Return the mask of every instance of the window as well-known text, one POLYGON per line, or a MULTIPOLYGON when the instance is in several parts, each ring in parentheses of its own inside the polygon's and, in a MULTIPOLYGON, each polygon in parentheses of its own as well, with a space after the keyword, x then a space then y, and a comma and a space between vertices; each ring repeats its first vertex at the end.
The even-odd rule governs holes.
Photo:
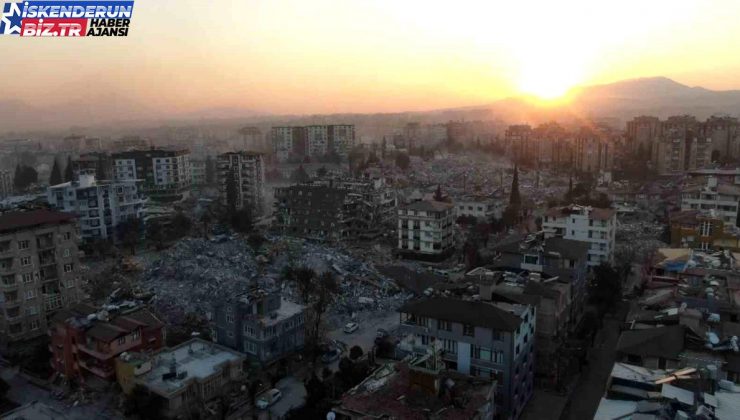
POLYGON ((38 307, 34 305, 31 305, 26 308, 26 312, 28 316, 37 315, 39 312, 38 307))
POLYGON ((6 286, 10 286, 15 284, 16 281, 15 276, 16 275, 11 274, 9 275, 2 276, 2 285, 6 286))
POLYGON ((27 300, 28 300, 32 299, 36 297, 36 290, 34 289, 30 289, 25 292, 25 296, 27 300))
POLYGON ((126 342, 126 337, 124 336, 118 338, 118 344, 121 345, 125 344, 126 342))
POLYGON ((452 330, 451 322, 442 320, 438 320, 438 328, 439 330, 450 331, 452 330))
POLYGON ((233 314, 227 313, 226 316, 226 321, 229 323, 234 323, 234 318, 233 314))
POLYGON ((68 273, 73 271, 73 264, 65 264, 64 267, 64 273, 68 273))
POLYGON ((524 263, 527 264, 538 264, 538 255, 524 255, 524 263))
POLYGON ((27 266, 31 264, 31 258, 29 257, 22 257, 20 260, 21 267, 22 266, 27 266))
POLYGON ((26 273, 22 275, 23 281, 25 284, 33 282, 33 277, 32 273, 26 273))
POLYGON ((31 320, 29 324, 29 329, 32 330, 37 330, 39 327, 39 321, 35 319, 33 320, 31 320))
POLYGON ((463 326, 463 335, 472 337, 475 335, 474 330, 475 332, 475 328, 473 325, 465 324, 463 326))
POLYGON ((64 240, 70 240, 71 238, 71 232, 64 232, 63 237, 64 240))
POLYGON ((498 330, 492 330, 492 339, 495 341, 501 341, 503 340, 501 332, 498 330))
POLYGON ((64 257, 70 257, 71 254, 69 249, 67 248, 68 249, 64 249, 63 254, 64 257))
POLYGON ((244 346, 246 353, 257 354, 257 348, 256 344, 250 341, 246 340, 245 339, 244 346))
POLYGON ((448 352, 452 354, 457 354, 457 341, 454 340, 442 339, 444 351, 448 352))
POLYGON ((132 338, 133 340, 137 340, 138 339, 140 335, 140 332, 137 328, 132 334, 132 338))
POLYGON ((490 349, 483 347, 473 345, 475 346, 471 346, 471 358, 486 361, 492 361, 492 353, 490 349))
POLYGON ((18 249, 20 250, 24 250, 29 248, 29 241, 27 240, 21 240, 23 241, 18 241, 18 249))

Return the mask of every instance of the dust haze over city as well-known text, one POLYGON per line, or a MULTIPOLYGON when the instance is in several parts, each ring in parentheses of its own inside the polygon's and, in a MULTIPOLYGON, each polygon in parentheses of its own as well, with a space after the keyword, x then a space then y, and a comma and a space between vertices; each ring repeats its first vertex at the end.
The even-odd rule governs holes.
POLYGON ((253 0, 33 0, 4 2, 0 14, 0 402, 0 419, 560 419, 736 419, 740 410, 740 178, 740 2, 728 0, 521 1, 253 0))

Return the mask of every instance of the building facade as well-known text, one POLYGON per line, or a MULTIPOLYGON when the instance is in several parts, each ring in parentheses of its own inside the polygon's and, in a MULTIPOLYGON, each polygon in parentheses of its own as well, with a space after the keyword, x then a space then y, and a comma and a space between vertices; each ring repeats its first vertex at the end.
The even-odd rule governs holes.
POLYGON ((0 199, 3 199, 9 196, 13 195, 14 188, 13 181, 13 174, 9 171, 3 169, 0 173, 0 199))
POLYGON ((414 201, 398 208, 398 243, 397 247, 399 254, 405 257, 423 259, 443 259, 449 256, 453 252, 455 244, 454 235, 454 226, 455 210, 453 204, 445 202, 430 200, 414 201))
POLYGON ((143 181, 143 187, 145 195, 155 200, 168 201, 177 201, 188 196, 191 183, 190 153, 187 149, 177 150, 151 149, 153 150, 142 150, 114 153, 112 157, 114 164, 114 181, 126 181, 139 180, 143 181))
POLYGON ((440 297, 408 302, 399 309, 401 316, 400 332, 411 336, 399 346, 416 353, 427 353, 429 347, 442 352, 442 358, 448 369, 467 375, 494 379, 498 384, 495 401, 497 413, 504 419, 517 419, 532 396, 535 358, 534 351, 536 328, 536 311, 533 306, 498 302, 487 302, 440 297))
POLYGON ((545 214, 542 225, 546 238, 559 237, 589 243, 587 266, 592 267, 598 266, 603 263, 614 264, 614 258, 616 227, 616 213, 613 209, 595 208, 586 206, 570 205, 570 206, 551 208, 545 214))
POLYGON ((50 363, 55 371, 66 378, 84 382, 90 378, 95 378, 110 381, 115 381, 115 358, 123 353, 142 351, 154 351, 162 347, 165 339, 164 324, 145 307, 120 307, 113 305, 106 305, 102 310, 86 304, 76 304, 56 313, 50 320, 48 331, 52 356, 50 363))
POLYGON ((681 211, 698 210, 703 213, 709 215, 710 213, 720 218, 725 223, 738 226, 738 206, 740 202, 740 186, 734 184, 720 183, 717 178, 709 176, 705 185, 695 185, 684 187, 681 192, 681 211))
POLYGON ((269 364, 286 357, 303 348, 305 341, 305 307, 289 301, 281 297, 280 292, 270 292, 260 288, 255 288, 242 295, 219 302, 214 307, 213 318, 215 325, 217 342, 222 345, 246 353, 248 358, 263 364, 269 364))
POLYGON ((317 159, 333 156, 342 159, 346 159, 350 150, 355 146, 355 125, 311 125, 313 126, 272 127, 271 136, 274 152, 279 162, 297 161, 307 157, 317 159))
POLYGON ((80 174, 78 180, 49 187, 47 191, 47 200, 51 206, 61 211, 77 214, 81 239, 88 241, 107 239, 116 240, 118 235, 117 227, 123 222, 130 219, 144 220, 146 212, 146 199, 141 190, 141 181, 134 180, 114 181, 97 181, 94 175, 80 174))
POLYGON ((209 403, 230 392, 238 390, 246 376, 244 369, 245 356, 233 350, 198 338, 194 338, 175 347, 163 349, 153 354, 139 353, 127 353, 115 359, 116 378, 126 394, 130 394, 134 387, 139 385, 162 402, 162 412, 153 414, 166 418, 179 418, 195 413, 207 413, 209 403))
POLYGON ((234 204, 237 209, 249 208, 254 216, 261 216, 264 212, 264 190, 265 176, 263 155, 259 153, 247 152, 231 152, 217 156, 217 175, 219 187, 220 201, 225 205, 229 205, 229 194, 234 194, 234 204), (229 184, 229 177, 233 177, 233 185, 235 189, 232 193, 228 192, 229 184))
POLYGON ((46 334, 50 317, 59 310, 77 302, 82 298, 82 294, 79 274, 78 235, 73 215, 47 210, 32 210, 34 211, 6 213, 0 216, 0 292, 0 351, 5 351, 15 342, 33 339, 46 334))
POLYGON ((199 187, 205 185, 207 180, 207 161, 203 159, 191 159, 190 163, 191 175, 191 186, 195 187, 199 187))

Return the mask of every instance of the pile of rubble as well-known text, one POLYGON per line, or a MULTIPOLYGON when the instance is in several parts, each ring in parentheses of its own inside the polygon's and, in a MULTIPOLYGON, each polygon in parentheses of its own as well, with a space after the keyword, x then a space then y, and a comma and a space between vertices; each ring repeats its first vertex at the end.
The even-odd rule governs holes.
POLYGON ((180 241, 174 246, 161 254, 159 259, 155 261, 140 274, 138 286, 154 295, 152 302, 157 309, 168 318, 188 313, 204 314, 210 311, 214 302, 219 299, 248 291, 250 282, 257 272, 257 262, 245 243, 237 240, 216 243, 201 239, 188 238, 180 241))

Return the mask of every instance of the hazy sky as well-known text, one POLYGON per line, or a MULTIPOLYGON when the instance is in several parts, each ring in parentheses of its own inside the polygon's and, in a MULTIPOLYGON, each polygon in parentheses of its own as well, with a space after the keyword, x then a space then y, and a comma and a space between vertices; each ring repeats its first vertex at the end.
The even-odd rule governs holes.
POLYGON ((96 101, 112 94, 155 107, 180 112, 210 107, 242 107, 268 112, 322 113, 414 110, 480 104, 526 91, 543 95, 555 95, 575 84, 591 84, 645 76, 667 76, 683 83, 717 89, 740 88, 740 0, 545 0, 539 1, 457 0, 453 1, 417 0, 135 0, 134 14, 128 38, 95 38, 67 39, 0 37, 0 100, 19 99, 33 105, 55 102, 96 101))

